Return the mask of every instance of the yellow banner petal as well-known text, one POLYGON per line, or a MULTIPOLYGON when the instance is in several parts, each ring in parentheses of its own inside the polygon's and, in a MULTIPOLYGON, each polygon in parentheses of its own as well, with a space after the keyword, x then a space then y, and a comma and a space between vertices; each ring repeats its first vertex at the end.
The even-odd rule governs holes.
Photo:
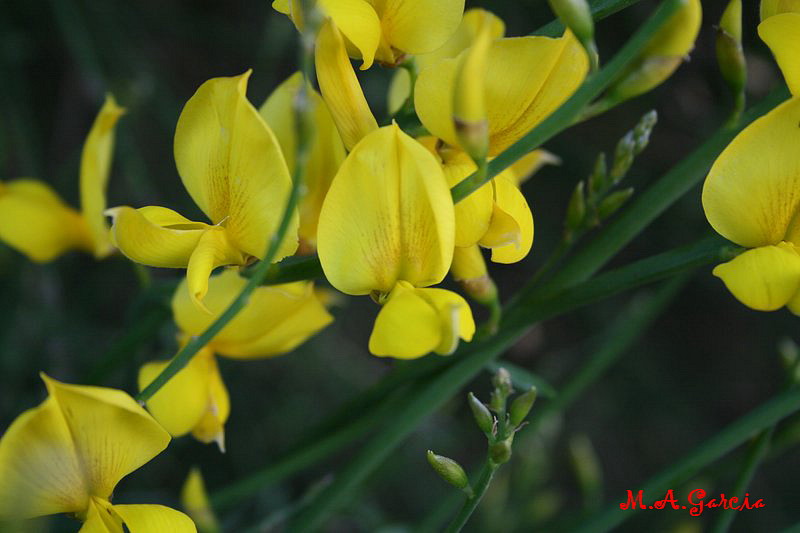
POLYGON ((454 34, 460 23, 464 12, 464 0, 438 0, 434 2, 427 0, 370 0, 378 14, 383 33, 383 37, 392 48, 411 54, 421 54, 434 51, 443 45, 454 34))
MULTIPOLYGON (((202 84, 183 109, 176 128, 174 148, 176 163, 185 187, 197 204, 215 224, 223 224, 235 246, 250 255, 261 258, 266 252, 268 240, 276 230, 283 212, 291 185, 291 179, 277 140, 258 112, 245 97, 249 71, 240 76, 212 79, 202 84)), ((293 253, 297 246, 297 215, 295 214, 275 261, 293 253)))
MULTIPOLYGON (((164 385, 147 403, 147 408, 153 416, 172 436, 177 437, 187 434, 197 425, 207 410, 209 402, 209 385, 213 352, 207 346, 191 359, 189 363, 164 385)), ((138 386, 141 391, 154 380, 169 363, 165 361, 147 363, 141 367, 138 376, 138 386)))
POLYGON ((344 41, 336 26, 326 20, 319 33, 315 50, 315 59, 316 71, 321 92, 329 108, 346 148, 350 150, 366 135, 379 127, 369 107, 349 59, 344 41))
POLYGON ((763 311, 774 311, 789 303, 797 294, 800 284, 800 257, 791 244, 781 243, 776 246, 765 246, 746 251, 730 261, 717 266, 713 271, 714 275, 722 279, 726 286, 737 299, 745 305, 753 309, 763 311))
POLYGON ((800 243, 800 222, 797 217, 800 204, 800 152, 797 148, 800 144, 800 97, 796 97, 780 105, 745 128, 725 149, 716 160, 707 177, 703 188, 702 201, 706 216, 714 229, 728 239, 742 246, 750 248, 774 244, 784 240, 800 243))
POLYGON ((112 95, 108 94, 106 99, 86 139, 82 153, 80 171, 80 186, 81 208, 93 240, 95 257, 100 258, 105 257, 114 250, 109 237, 109 228, 105 218, 106 202, 106 192, 113 152, 115 134, 114 127, 125 110, 118 106, 112 95))
POLYGON ((170 441, 170 436, 154 419, 127 394, 122 391, 108 388, 64 384, 43 375, 50 395, 58 407, 68 427, 79 463, 82 467, 87 486, 93 495, 107 499, 120 479, 141 466, 160 453, 170 441))
POLYGON ((134 261, 151 266, 173 268, 185 268, 189 263, 190 258, 197 247, 201 237, 210 226, 206 224, 192 222, 171 210, 159 207, 148 207, 139 209, 123 206, 107 210, 107 215, 114 217, 111 232, 112 240, 124 255, 134 261))
POLYGON ((319 257, 327 278, 335 288, 348 294, 367 294, 373 291, 389 292, 398 280, 405 280, 416 286, 426 286, 440 282, 448 271, 452 258, 455 230, 453 205, 448 186, 439 162, 426 148, 392 124, 370 134, 349 154, 332 184, 321 211, 318 238, 319 257))
MULTIPOLYGON (((495 208, 491 226, 494 226, 496 221, 504 220, 506 216, 510 217, 514 222, 519 232, 512 243, 503 245, 499 241, 492 247, 492 261, 499 263, 515 263, 526 257, 532 246, 534 235, 534 226, 533 217, 529 206, 524 196, 508 176, 502 174, 494 178, 493 182, 495 194, 495 208), (506 215, 501 217, 500 212, 506 215)), ((500 223, 499 227, 505 227, 506 223, 500 223)))
POLYGON ((777 14, 789 12, 800 12, 800 0, 762 0, 760 4, 760 17, 762 21, 777 14))
POLYGON ((791 12, 773 16, 761 23, 758 28, 759 35, 770 48, 778 63, 785 79, 793 95, 800 96, 800 12, 791 12))
POLYGON ((179 511, 160 505, 134 504, 130 505, 114 505, 112 509, 123 521, 131 533, 196 533, 196 527, 190 518, 179 511))
POLYGON ((29 179, 20 179, 4 184, 0 183, 0 240, 22 253, 34 261, 43 262, 52 260, 70 249, 77 248, 89 251, 93 250, 91 237, 85 222, 78 212, 66 205, 50 187, 42 182, 29 179))

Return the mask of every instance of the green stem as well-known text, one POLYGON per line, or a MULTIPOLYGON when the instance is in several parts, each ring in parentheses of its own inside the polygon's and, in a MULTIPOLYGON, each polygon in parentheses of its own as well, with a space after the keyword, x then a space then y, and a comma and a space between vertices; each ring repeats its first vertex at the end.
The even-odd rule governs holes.
MULTIPOLYGON (((136 400, 143 404, 191 361, 192 357, 212 340, 246 305, 252 292, 262 284, 288 231, 300 198, 303 175, 311 146, 310 132, 308 130, 310 119, 309 97, 306 93, 308 84, 303 83, 295 101, 295 107, 298 138, 296 163, 292 178, 292 185, 277 229, 271 238, 265 255, 253 271, 252 276, 228 307, 201 335, 192 338, 177 354, 154 380, 137 395, 136 400)), ((301 69, 309 83, 313 75, 313 40, 301 33, 301 69)))
MULTIPOLYGON (((596 0, 590 3, 591 10, 594 21, 600 21, 618 12, 639 2, 641 0, 596 0)), ((565 29, 564 25, 560 20, 556 19, 535 31, 530 35, 535 35, 551 37, 558 37, 562 35, 565 29)))
POLYGON ((638 57, 639 52, 647 42, 662 26, 665 22, 682 4, 682 0, 665 0, 654 13, 603 69, 589 76, 581 87, 564 103, 556 111, 489 163, 486 175, 479 181, 473 173, 451 189, 453 201, 457 203, 476 190, 484 183, 551 138, 573 124, 589 103, 602 93, 605 88, 638 57))
POLYGON ((465 525, 485 494, 499 465, 494 464, 488 457, 482 468, 477 481, 473 488, 473 495, 467 498, 456 516, 445 530, 446 533, 458 533, 465 525))

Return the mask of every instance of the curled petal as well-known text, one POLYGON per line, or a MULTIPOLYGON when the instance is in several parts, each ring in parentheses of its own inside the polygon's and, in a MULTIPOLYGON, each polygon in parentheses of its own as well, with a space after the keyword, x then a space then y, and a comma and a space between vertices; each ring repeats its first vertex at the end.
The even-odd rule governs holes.
POLYGON ((750 248, 775 244, 783 240, 800 243, 800 227, 797 216, 800 205, 800 151, 796 149, 800 144, 800 96, 780 105, 745 128, 725 149, 716 160, 707 177, 703 188, 702 201, 706 216, 714 229, 728 239, 742 246, 750 248))
POLYGON ((457 346, 459 338, 470 341, 474 333, 475 326, 469 306, 461 296, 443 289, 417 289, 404 282, 399 282, 393 290, 378 315, 369 342, 370 352, 375 355, 407 359, 420 357, 433 351, 443 355, 452 353, 457 346))
POLYGON ((80 185, 81 209, 92 238, 95 256, 99 258, 107 256, 113 249, 105 216, 106 204, 106 189, 111 165, 115 134, 114 127, 125 110, 117 105, 113 97, 109 94, 94 123, 83 147, 80 170, 80 185))
POLYGON ((27 179, 21 179, 4 184, 0 183, 0 239, 35 261, 44 262, 52 260, 68 250, 75 248, 91 251, 93 246, 92 239, 85 221, 78 212, 66 205, 50 187, 39 181, 27 179))
MULTIPOLYGON (((175 160, 184 185, 197 204, 215 224, 224 223, 233 246, 250 255, 261 258, 265 254, 270 236, 276 231, 285 206, 291 185, 291 179, 278 142, 270 129, 245 96, 250 70, 241 76, 211 79, 203 84, 186 104, 178 120, 174 144, 175 160)), ((295 214, 275 261, 293 253, 297 247, 297 215, 295 214)))
POLYGON ((793 95, 800 97, 800 8, 797 12, 784 13, 770 17, 759 25, 758 30, 760 36, 770 48, 780 67, 786 81, 793 95))
POLYGON ((502 174, 493 179, 495 197, 494 210, 489 231, 480 244, 492 248, 492 261, 499 263, 512 263, 517 262, 526 257, 532 246, 534 235, 534 226, 532 213, 526 199, 512 181, 506 176, 502 174), (502 238, 504 234, 510 237, 510 242, 504 243, 502 238), (491 234, 496 238, 492 244, 491 234))
POLYGON ((344 41, 337 27, 329 21, 325 21, 319 33, 315 50, 315 62, 317 75, 321 92, 328 106, 346 147, 351 150, 366 135, 379 127, 369 107, 349 59, 344 41))
POLYGON ((421 54, 434 51, 443 45, 455 32, 461 21, 464 9, 464 0, 438 0, 434 2, 427 0, 399 0, 377 1, 371 1, 378 12, 384 39, 391 47, 406 53, 421 54))
POLYGON ((358 51, 363 61, 361 69, 365 70, 371 67, 381 39, 381 23, 373 6, 364 0, 319 0, 319 4, 327 15, 332 19, 341 32, 358 51))
POLYGON ((797 294, 800 284, 800 257, 792 244, 782 242, 775 246, 765 246, 746 251, 730 261, 717 266, 713 271, 714 275, 720 278, 735 297, 746 306, 761 311, 774 311, 789 303, 797 294))
POLYGON ((452 258, 455 231, 453 203, 439 161, 420 144, 392 125, 380 129, 365 137, 348 156, 334 179, 321 211, 318 238, 319 257, 327 278, 335 288, 348 294, 367 294, 374 290, 388 293, 398 280, 405 280, 416 286, 426 286, 440 282, 448 271, 452 258))
POLYGON ((245 259, 232 243, 227 229, 218 227, 211 227, 203 233, 189 259, 186 276, 188 289, 194 303, 200 307, 204 308, 201 302, 207 293, 209 280, 212 271, 219 266, 228 265, 244 265, 245 259))
POLYGON ((165 532, 176 533, 196 533, 196 527, 190 518, 179 511, 160 505, 135 504, 115 505, 111 508, 113 512, 120 517, 131 533, 161 533, 165 532))

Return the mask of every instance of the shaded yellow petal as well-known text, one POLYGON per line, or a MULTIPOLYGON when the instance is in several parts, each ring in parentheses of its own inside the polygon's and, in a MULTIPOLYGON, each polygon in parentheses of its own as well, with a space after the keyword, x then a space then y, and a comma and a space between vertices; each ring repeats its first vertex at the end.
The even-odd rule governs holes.
MULTIPOLYGON (((173 436, 178 437, 186 434, 196 426, 206 411, 209 403, 209 384, 213 354, 210 348, 205 347, 197 354, 147 402, 147 408, 159 424, 173 436)), ((152 382, 168 364, 168 361, 147 363, 141 367, 138 376, 138 386, 141 391, 152 382)))
POLYGON ((369 107, 349 59, 343 38, 334 24, 326 20, 319 33, 315 50, 315 64, 320 90, 329 108, 346 148, 350 150, 367 134, 377 129, 378 125, 369 107))
POLYGON ((170 436, 155 420, 126 393, 110 388, 64 384, 43 375, 50 395, 55 401, 70 431, 78 461, 82 466, 87 485, 93 495, 107 499, 121 478, 143 465, 161 452, 170 441, 170 436))
MULTIPOLYGON (((488 230, 492 216, 494 199, 493 191, 491 183, 487 183, 455 205, 455 247, 468 247, 477 243, 488 230)), ((477 169, 476 165, 466 154, 460 153, 446 162, 443 168, 448 187, 453 187, 477 169)))
POLYGON ((179 511, 160 505, 133 504, 129 505, 114 505, 111 510, 121 518, 131 533, 196 533, 196 527, 189 517, 179 511))
POLYGON ((291 0, 273 0, 272 5, 273 9, 283 14, 287 15, 291 15, 291 0))
POLYGON ((760 4, 760 17, 762 21, 777 14, 789 12, 800 12, 800 0, 762 0, 760 4))
POLYGON ((780 67, 787 84, 793 95, 800 96, 800 10, 799 12, 785 13, 773 16, 761 23, 758 28, 759 35, 770 48, 780 67))
POLYGON ((85 222, 78 212, 66 205, 50 187, 43 182, 27 179, 21 179, 0 185, 0 239, 35 261, 44 262, 52 260, 68 250, 78 248, 90 251, 92 247, 91 237, 85 222))
POLYGON ((200 531, 204 532, 219 531, 219 525, 210 503, 201 471, 198 467, 192 467, 182 488, 181 493, 181 502, 182 506, 191 519, 194 521, 200 531))
POLYGON ((433 51, 442 46, 456 31, 462 18, 464 7, 464 0, 438 0, 434 2, 427 0, 370 0, 378 14, 384 38, 391 47, 406 53, 419 54, 433 51))
POLYGON ((700 0, 683 0, 682 5, 661 28, 658 32, 652 36, 641 54, 646 57, 684 57, 693 49, 702 21, 702 8, 700 0))
POLYGON ((463 298, 455 293, 442 289, 417 289, 404 282, 399 282, 392 291, 376 319, 369 343, 370 352, 375 355, 402 358, 414 358, 422 356, 433 351, 444 355, 454 352, 460 338, 470 341, 476 329, 469 306, 463 298))
POLYGON ((404 68, 400 68, 395 70, 390 83, 387 100, 387 104, 390 115, 394 116, 403 106, 411 94, 411 78, 409 72, 404 68))
POLYGON ((454 279, 458 281, 470 281, 487 276, 488 272, 484 258, 480 249, 476 244, 468 247, 455 247, 453 261, 451 268, 451 273, 454 279))
POLYGON ((518 186, 526 181, 541 168, 546 165, 561 165, 561 159, 554 154, 544 149, 537 149, 527 154, 511 165, 507 171, 507 176, 518 186))
MULTIPOLYGON (((282 353, 289 350, 329 323, 332 319, 314 293, 312 284, 307 282, 297 282, 283 285, 260 287, 253 292, 246 306, 212 341, 213 348, 221 354, 237 357, 261 356, 282 353)), ((180 284, 172 299, 172 307, 176 322, 183 332, 193 335, 199 334, 210 326, 229 305, 247 281, 231 269, 209 279, 209 290, 203 302, 211 313, 206 313, 193 305, 186 282, 180 284)))
MULTIPOLYGON (((314 129, 308 159, 303 177, 305 190, 299 205, 300 217, 299 235, 301 240, 307 244, 314 246, 316 242, 317 223, 322 203, 332 180, 346 155, 345 148, 335 124, 326 104, 318 93, 309 87, 308 92, 313 117, 314 129)), ((297 138, 294 109, 292 104, 298 93, 303 79, 301 73, 295 73, 275 90, 260 109, 260 113, 276 135, 286 159, 290 172, 294 172, 297 138)))
POLYGON ((714 229, 728 239, 740 245, 750 248, 779 243, 782 239, 800 243, 800 227, 797 216, 800 205, 800 151, 796 149, 800 144, 800 96, 780 105, 745 128, 725 149, 716 160, 707 177, 703 188, 702 201, 706 216, 714 229))
POLYGON ((347 294, 366 294, 374 290, 389 292, 398 280, 405 280, 417 286, 432 285, 442 280, 451 264, 455 233, 453 203, 440 164, 426 148, 392 125, 380 129, 365 137, 347 157, 335 178, 323 205, 319 223, 318 246, 319 257, 327 278, 334 287, 347 294))
MULTIPOLYGON (((526 257, 532 246, 534 235, 534 226, 532 213, 526 199, 510 178, 502 174, 493 179, 495 195, 495 207, 489 232, 493 232, 496 222, 498 226, 498 233, 502 233, 503 229, 509 227, 508 218, 513 220, 519 232, 512 238, 513 242, 504 245, 499 238, 492 247, 492 261, 499 263, 512 263, 517 262, 526 257)), ((480 244, 487 246, 486 240, 482 240, 480 244)))
POLYGON ((748 307, 762 311, 772 311, 781 308, 796 296, 800 285, 800 257, 792 245, 783 242, 775 246, 765 246, 746 251, 730 261, 717 266, 713 271, 714 275, 722 279, 726 286, 737 299, 748 307))
POLYGON ((373 7, 364 0, 319 0, 319 4, 327 15, 331 18, 341 32, 355 47, 360 53, 363 62, 361 68, 363 70, 367 69, 372 65, 381 37, 381 22, 373 7))
MULTIPOLYGON (((495 155, 511 145, 550 114, 576 90, 588 72, 588 59, 583 48, 568 30, 562 38, 528 37, 499 39, 490 47, 485 87, 490 136, 490 155, 495 155)), ((431 133, 453 145, 459 145, 452 122, 453 109, 452 96, 455 86, 456 59, 446 59, 431 65, 420 72, 415 88, 415 105, 421 121, 431 133)))
POLYGON ((195 303, 202 308, 201 302, 207 293, 209 280, 212 271, 219 266, 228 265, 244 265, 245 259, 242 254, 232 245, 228 230, 218 227, 212 227, 205 231, 200 238, 188 262, 186 276, 189 293, 195 303))
MULTIPOLYGON (((250 255, 261 258, 265 254, 269 238, 277 229, 291 185, 291 179, 277 140, 258 112, 245 97, 250 70, 241 76, 211 79, 203 84, 186 104, 179 118, 175 135, 174 150, 177 167, 186 188, 197 204, 215 224, 223 223, 231 241, 236 247, 250 255)), ((275 261, 293 253, 297 246, 297 229, 298 219, 295 213, 286 238, 280 248, 275 261)))
POLYGON ((230 413, 230 403, 228 393, 218 369, 216 358, 211 358, 209 367, 208 400, 206 411, 192 431, 194 437, 204 443, 216 442, 221 452, 225 452, 224 431, 224 425, 230 413))
POLYGON ((107 210, 107 215, 114 217, 111 232, 112 240, 124 255, 134 261, 151 266, 173 268, 185 268, 189 263, 190 258, 197 247, 201 237, 210 226, 200 223, 192 222, 171 210, 159 207, 148 207, 137 209, 124 206, 107 210))
POLYGON ((91 234, 94 245, 94 256, 100 258, 105 257, 114 250, 109 238, 109 229, 104 213, 106 209, 106 191, 112 159, 115 133, 114 128, 124 109, 118 106, 112 95, 108 94, 106 99, 88 135, 83 147, 80 170, 80 187, 81 209, 91 234))
POLYGON ((113 512, 111 504, 107 500, 93 497, 91 498, 88 510, 86 514, 84 523, 78 533, 124 533, 122 519, 113 512))

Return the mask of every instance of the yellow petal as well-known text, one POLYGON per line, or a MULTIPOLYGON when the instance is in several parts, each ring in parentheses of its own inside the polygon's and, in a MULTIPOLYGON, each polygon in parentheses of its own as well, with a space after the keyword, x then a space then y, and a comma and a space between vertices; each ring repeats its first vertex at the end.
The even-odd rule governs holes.
POLYGON ((378 125, 369 107, 349 59, 343 38, 336 26, 327 20, 323 25, 319 33, 315 50, 315 64, 320 90, 329 108, 346 148, 350 150, 367 134, 377 129, 378 125))
POLYGON ((107 499, 120 479, 149 461, 163 450, 170 441, 170 436, 155 420, 126 393, 110 388, 64 384, 43 375, 50 395, 56 402, 69 429, 79 461, 92 494, 107 499))
POLYGON ((388 108, 390 115, 394 116, 404 105, 411 94, 411 78, 409 72, 404 68, 396 69, 391 80, 387 100, 388 108))
POLYGON ((65 204, 49 186, 36 180, 22 179, 0 185, 0 239, 35 261, 44 262, 52 260, 68 250, 78 248, 90 251, 92 247, 91 237, 85 222, 78 212, 65 204))
POLYGON ((224 433, 224 425, 230 413, 230 403, 228 393, 218 369, 216 358, 210 358, 210 366, 208 396, 208 404, 205 412, 192 431, 194 437, 204 443, 216 442, 221 452, 225 452, 224 433))
POLYGON ((291 13, 291 0, 274 0, 272 4, 273 9, 283 14, 288 15, 291 13))
MULTIPOLYGON (((147 403, 147 408, 156 420, 174 437, 185 435, 195 427, 207 410, 209 399, 209 385, 213 352, 207 346, 193 357, 188 364, 163 386, 147 403)), ((169 363, 165 361, 147 363, 141 367, 138 376, 138 386, 141 391, 152 382, 169 363)))
POLYGON ((245 263, 245 259, 233 245, 227 230, 219 227, 213 227, 205 231, 198 241, 197 245, 188 262, 186 275, 189 293, 194 303, 203 308, 201 303, 207 292, 210 274, 215 268, 225 265, 241 265, 245 263))
MULTIPOLYGON (((468 247, 477 243, 488 230, 492 216, 494 200, 493 195, 493 189, 491 183, 487 183, 455 205, 455 247, 468 247)), ((476 165, 466 154, 461 153, 446 162, 443 169, 449 187, 453 187, 477 169, 476 165)))
POLYGON ((543 149, 537 149, 525 155, 509 167, 507 174, 517 186, 523 183, 541 168, 546 165, 561 165, 561 159, 553 153, 543 149))
MULTIPOLYGON (((588 60, 584 49, 568 30, 562 38, 528 37, 500 39, 494 42, 490 48, 485 87, 490 136, 490 155, 495 155, 508 147, 552 113, 579 87, 588 72, 588 60)), ((448 59, 431 65, 420 72, 415 88, 415 105, 421 121, 431 133, 453 145, 458 145, 452 121, 453 108, 452 97, 455 86, 455 72, 458 59, 448 59)))
POLYGON ((786 81, 793 95, 800 96, 800 9, 798 12, 786 13, 773 16, 761 23, 758 28, 759 35, 770 48, 780 67, 786 81))
MULTIPOLYGON (((492 261, 499 263, 513 263, 522 260, 529 252, 532 246, 534 234, 534 228, 533 217, 529 206, 525 198, 509 177, 502 174, 493 179, 495 195, 495 207, 489 232, 494 230, 497 223, 497 235, 501 234, 509 227, 508 218, 512 219, 518 230, 509 244, 502 244, 502 239, 497 239, 492 246, 492 261)), ((491 243, 486 238, 480 242, 485 246, 491 243)))
POLYGON ((112 158, 115 134, 114 128, 124 109, 118 106, 112 95, 108 94, 106 99, 87 137, 82 152, 80 172, 80 184, 81 210, 92 236, 95 257, 102 258, 111 253, 113 248, 109 238, 109 230, 104 213, 106 209, 106 191, 112 158))
POLYGON ((201 471, 198 467, 192 467, 182 488, 181 493, 181 503, 186 512, 190 517, 198 526, 201 531, 219 531, 219 525, 212 508, 208 497, 201 471))
MULTIPOLYGON (((231 241, 237 248, 250 255, 261 258, 265 254, 269 239, 276 230, 283 212, 291 185, 291 179, 277 140, 258 112, 245 97, 250 70, 241 76, 212 79, 202 84, 183 109, 176 128, 174 148, 176 163, 185 187, 197 204, 215 224, 223 224, 231 241)), ((297 246, 297 215, 295 214, 275 261, 293 253, 297 246)))
POLYGON ((334 287, 347 294, 367 294, 373 290, 389 292, 398 280, 405 280, 416 286, 432 285, 442 280, 450 266, 454 242, 454 210, 449 190, 439 162, 427 149, 401 131, 395 124, 380 129, 367 136, 348 156, 335 177, 324 203, 320 217, 318 240, 319 257, 327 278, 334 287))
POLYGON ((702 201, 706 216, 714 229, 728 239, 742 246, 753 248, 777 243, 784 240, 800 243, 800 227, 797 218, 800 199, 800 142, 800 98, 794 98, 780 105, 745 128, 725 149, 716 160, 707 177, 703 188, 702 201))
POLYGON ((388 356, 407 359, 420 357, 432 351, 442 354, 452 353, 457 346, 459 338, 471 341, 475 328, 470 308, 462 297, 450 291, 442 289, 416 289, 406 282, 399 282, 391 293, 376 319, 369 343, 370 353, 380 356, 388 356))
MULTIPOLYGON (((300 219, 299 234, 301 241, 315 247, 318 218, 322 203, 333 178, 346 155, 344 145, 329 110, 319 94, 309 87, 308 94, 313 116, 314 129, 307 164, 303 175, 305 191, 300 203, 300 219)), ((292 103, 297 96, 303 79, 301 73, 295 73, 275 90, 260 109, 260 114, 275 133, 286 159, 290 172, 294 172, 296 149, 297 145, 295 115, 292 103)))
POLYGON ((702 21, 702 8, 700 0, 683 0, 682 5, 649 41, 641 54, 645 57, 684 57, 693 49, 702 21))
POLYGON ((196 527, 189 517, 179 511, 160 505, 133 504, 129 505, 114 505, 111 510, 121 518, 131 533, 196 533, 196 527))
POLYGON ((722 279, 726 286, 737 299, 748 307, 762 311, 773 311, 782 307, 795 297, 800 287, 800 257, 791 244, 781 242, 776 246, 765 246, 746 251, 730 261, 717 266, 713 271, 714 275, 722 279))
MULTIPOLYGON (((260 287, 253 292, 246 306, 211 342, 217 353, 237 357, 272 355, 288 351, 329 323, 332 319, 313 291, 313 284, 306 282, 297 282, 283 285, 260 287)), ((211 313, 204 312, 193 305, 186 282, 181 283, 173 296, 172 307, 176 322, 183 332, 193 335, 199 334, 210 326, 229 305, 245 284, 246 280, 230 269, 209 279, 209 290, 203 302, 211 313)))
POLYGON ((107 210, 107 215, 114 217, 111 232, 112 240, 124 255, 133 261, 156 267, 185 268, 205 231, 210 228, 207 224, 192 222, 171 210, 159 207, 148 207, 137 209, 124 206, 107 210))
POLYGON ((762 21, 777 14, 789 12, 800 12, 800 0, 762 0, 760 4, 760 17, 762 21))
POLYGON ((360 53, 363 61, 361 69, 366 70, 372 65, 381 37, 381 22, 373 7, 366 0, 319 0, 319 5, 332 20, 342 33, 355 47, 360 53))
POLYGON ((92 497, 86 514, 84 523, 78 533, 124 533, 123 524, 122 520, 112 509, 111 503, 104 499, 92 497))
POLYGON ((431 52, 442 46, 455 32, 462 18, 464 7, 464 0, 438 0, 434 2, 427 0, 371 0, 380 20, 383 36, 390 46, 405 53, 416 54, 431 52))
POLYGON ((470 281, 484 277, 488 274, 487 267, 480 248, 476 245, 468 247, 456 247, 454 251, 453 263, 451 267, 451 273, 454 279, 458 281, 470 281))

